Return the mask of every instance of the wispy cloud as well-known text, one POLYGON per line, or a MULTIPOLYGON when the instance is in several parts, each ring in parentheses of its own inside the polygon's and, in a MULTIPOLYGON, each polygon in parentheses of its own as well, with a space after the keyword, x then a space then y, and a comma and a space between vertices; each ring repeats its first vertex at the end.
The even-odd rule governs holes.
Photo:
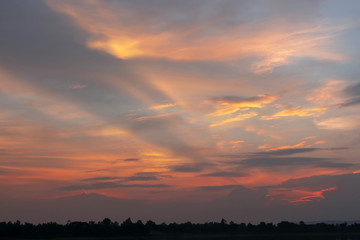
POLYGON ((316 120, 314 121, 317 126, 322 129, 335 130, 351 130, 358 129, 360 126, 360 121, 358 117, 356 115, 355 117, 351 116, 345 116, 343 117, 339 117, 331 118, 323 120, 316 120))
POLYGON ((328 109, 328 107, 322 107, 310 108, 306 108, 306 109, 299 106, 298 107, 294 107, 286 109, 269 116, 262 116, 261 119, 264 120, 270 120, 277 119, 283 117, 290 117, 292 116, 303 117, 318 116, 328 109))
POLYGON ((169 104, 155 105, 148 108, 152 110, 157 110, 161 109, 174 107, 178 105, 175 103, 171 103, 169 104))
POLYGON ((250 112, 248 113, 240 114, 234 117, 231 117, 216 123, 211 124, 210 127, 216 127, 224 125, 229 123, 241 121, 247 119, 254 117, 258 115, 256 112, 250 112))
POLYGON ((271 103, 278 98, 276 97, 278 96, 266 94, 268 95, 261 95, 250 97, 228 96, 212 98, 208 101, 214 103, 217 110, 210 114, 212 116, 221 116, 230 114, 234 113, 238 111, 245 111, 251 108, 262 108, 267 104, 271 103))
MULTIPOLYGON (((193 22, 175 20, 176 14, 167 16, 166 12, 176 11, 176 8, 171 8, 166 5, 151 9, 152 14, 135 4, 111 3, 99 1, 95 1, 76 3, 64 1, 60 2, 52 1, 46 2, 55 10, 71 17, 81 28, 90 33, 91 37, 87 40, 86 45, 91 48, 106 52, 116 57, 124 59, 140 57, 161 58, 166 58, 174 60, 233 60, 250 57, 256 57, 260 59, 252 64, 252 71, 256 73, 270 72, 276 67, 288 64, 296 57, 306 57, 336 61, 342 61, 346 58, 339 53, 330 50, 324 46, 329 45, 339 32, 345 28, 344 26, 329 26, 319 23, 315 25, 301 25, 299 30, 284 21, 277 20, 268 22, 262 22, 265 28, 258 28, 255 23, 241 24, 226 28, 226 32, 219 30, 215 33, 205 22, 216 22, 216 16, 227 14, 219 10, 218 15, 209 14, 203 16, 203 21, 198 21, 189 15, 193 22), (143 16, 142 26, 138 24, 136 16, 143 16), (125 7, 127 14, 117 14, 120 12, 124 12, 125 7), (165 18, 169 23, 164 24, 165 18)), ((199 10, 194 4, 186 4, 186 9, 193 13, 199 10)), ((218 3, 210 2, 215 8, 218 3)), ((237 9, 243 9, 240 5, 237 9)))
POLYGON ((324 106, 334 105, 338 104, 343 101, 343 97, 341 96, 342 88, 343 90, 344 81, 340 80, 329 80, 323 84, 320 88, 314 89, 306 96, 306 100, 324 106))
POLYGON ((83 190, 102 189, 124 188, 167 188, 172 186, 165 184, 125 184, 114 182, 98 182, 96 183, 90 184, 76 185, 72 185, 61 187, 60 190, 67 191, 83 190))
POLYGON ((199 175, 201 176, 206 177, 243 177, 247 175, 246 173, 239 171, 219 171, 215 172, 212 172, 204 174, 199 175))
POLYGON ((242 185, 219 185, 217 186, 204 186, 198 187, 199 189, 207 191, 219 191, 233 189, 242 185))
POLYGON ((306 142, 307 141, 303 141, 294 145, 287 145, 271 148, 266 151, 273 151, 287 149, 295 148, 303 146, 306 142))
POLYGON ((344 89, 344 93, 348 96, 350 98, 341 104, 342 107, 346 107, 358 105, 360 104, 360 83, 355 84, 344 89))

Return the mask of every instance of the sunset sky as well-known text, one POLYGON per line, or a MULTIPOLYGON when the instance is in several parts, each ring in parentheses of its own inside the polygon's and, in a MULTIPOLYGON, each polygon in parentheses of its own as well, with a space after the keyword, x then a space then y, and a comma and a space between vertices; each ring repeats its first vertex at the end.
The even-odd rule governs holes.
POLYGON ((360 39, 360 1, 216 0, 76 0, 47 0, 29 1, 1 0, 0 7, 0 220, 44 221, 93 220, 109 217, 121 221, 127 218, 162 221, 217 221, 224 217, 235 222, 294 220, 360 220, 360 39))

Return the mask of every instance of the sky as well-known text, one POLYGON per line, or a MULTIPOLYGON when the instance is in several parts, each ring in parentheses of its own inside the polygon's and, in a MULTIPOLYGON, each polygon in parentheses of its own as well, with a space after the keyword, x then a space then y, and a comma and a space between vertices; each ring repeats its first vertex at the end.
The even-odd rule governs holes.
POLYGON ((35 222, 78 220, 100 220, 106 216, 119 221, 129 218, 162 222, 180 221, 218 221, 224 218, 238 222, 276 221, 359 220, 360 182, 360 30, 360 1, 216 0, 171 1, 165 0, 51 0, 25 1, 1 0, 0 5, 0 221, 17 220, 35 222))

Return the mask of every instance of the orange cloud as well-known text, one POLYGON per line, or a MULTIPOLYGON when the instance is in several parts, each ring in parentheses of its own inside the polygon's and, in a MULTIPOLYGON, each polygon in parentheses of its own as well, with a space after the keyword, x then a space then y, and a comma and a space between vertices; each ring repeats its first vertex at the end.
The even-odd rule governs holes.
POLYGON ((294 145, 289 145, 281 146, 269 149, 266 151, 272 151, 286 149, 292 148, 296 148, 302 146, 307 142, 303 141, 299 143, 294 145))
POLYGON ((317 89, 314 89, 306 98, 307 101, 317 103, 315 104, 327 105, 331 105, 338 104, 344 101, 344 100, 341 96, 341 92, 343 88, 344 81, 338 80, 328 80, 324 85, 317 89))
POLYGON ((113 136, 129 134, 128 131, 125 130, 120 128, 114 127, 107 127, 103 128, 97 129, 92 129, 89 131, 89 135, 94 136, 113 136))
POLYGON ((336 190, 336 187, 329 187, 331 188, 327 188, 318 190, 314 190, 306 188, 297 188, 293 189, 283 188, 278 188, 270 189, 267 195, 266 196, 270 198, 272 200, 278 200, 287 201, 288 203, 295 204, 303 203, 305 202, 318 201, 325 198, 323 195, 324 192, 332 191, 336 190))
POLYGON ((147 120, 152 119, 162 118, 172 116, 178 113, 167 113, 165 114, 161 114, 150 116, 145 116, 136 118, 133 120, 139 121, 143 121, 147 120))
POLYGON ((232 148, 236 148, 240 146, 241 143, 245 143, 245 141, 239 140, 237 141, 232 141, 229 143, 233 144, 232 147, 232 148))
POLYGON ((210 125, 210 127, 216 127, 227 124, 232 122, 241 121, 246 119, 251 118, 258 115, 256 112, 249 112, 251 113, 239 114, 238 116, 230 118, 227 119, 210 125))
POLYGON ((156 105, 149 107, 149 109, 154 110, 162 109, 167 108, 173 107, 178 105, 174 103, 172 103, 170 104, 156 105))
POLYGON ((307 136, 309 137, 305 137, 304 140, 313 139, 317 138, 317 136, 307 136))
POLYGON ((337 61, 342 61, 346 58, 338 53, 332 52, 327 47, 336 34, 345 27, 324 26, 320 24, 316 26, 302 26, 298 29, 282 20, 269 21, 263 24, 266 28, 259 29, 254 27, 254 23, 243 24, 230 29, 226 32, 219 31, 217 35, 203 23, 194 21, 184 26, 175 24, 163 31, 156 31, 147 23, 157 21, 162 22, 167 21, 169 17, 160 13, 156 20, 152 16, 138 8, 122 4, 112 4, 107 2, 93 0, 79 3, 71 1, 51 1, 46 1, 51 8, 72 18, 78 26, 90 33, 91 37, 87 40, 86 45, 90 48, 106 52, 118 58, 129 58, 140 57, 163 58, 175 60, 232 60, 257 56, 260 59, 252 64, 251 70, 256 73, 271 72, 273 68, 284 65, 289 64, 294 57, 307 57, 337 61), (141 15, 142 21, 136 19, 141 15))
POLYGON ((335 130, 349 130, 358 129, 360 126, 360 122, 358 117, 346 116, 342 117, 339 117, 322 120, 315 121, 315 123, 318 127, 322 129, 335 130))
POLYGON ((296 116, 300 117, 317 116, 321 114, 326 110, 329 108, 327 107, 320 107, 316 108, 304 109, 303 108, 299 106, 300 107, 295 107, 283 110, 270 116, 263 116, 259 119, 266 120, 268 120, 277 119, 281 117, 296 116))
POLYGON ((271 148, 271 145, 267 144, 259 146, 258 145, 258 149, 262 149, 271 148))
POLYGON ((278 96, 267 94, 263 94, 265 95, 258 95, 254 97, 245 98, 241 97, 220 97, 212 99, 211 102, 215 102, 217 110, 209 115, 213 116, 219 116, 226 115, 239 111, 246 111, 250 109, 251 108, 263 108, 264 106, 265 105, 270 103, 276 100, 278 96))

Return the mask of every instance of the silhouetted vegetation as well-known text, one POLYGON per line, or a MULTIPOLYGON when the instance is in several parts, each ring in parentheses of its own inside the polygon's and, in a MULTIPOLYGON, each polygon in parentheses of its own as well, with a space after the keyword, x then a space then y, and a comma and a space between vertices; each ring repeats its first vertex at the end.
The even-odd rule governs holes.
POLYGON ((0 237, 30 238, 79 237, 109 237, 132 236, 154 236, 191 234, 195 235, 208 234, 245 235, 252 235, 256 234, 260 235, 289 234, 330 234, 334 233, 346 235, 351 234, 360 235, 360 224, 355 223, 350 225, 345 223, 339 224, 329 224, 321 223, 315 224, 295 223, 284 221, 277 224, 262 222, 256 225, 248 223, 249 224, 242 223, 238 224, 233 222, 228 223, 224 218, 220 222, 194 223, 189 222, 181 223, 172 223, 168 224, 164 223, 158 224, 149 220, 144 224, 141 220, 134 222, 129 218, 122 223, 114 222, 107 218, 102 221, 98 222, 91 221, 87 222, 76 221, 65 224, 60 224, 53 222, 35 225, 30 223, 10 222, 0 222, 0 237))

